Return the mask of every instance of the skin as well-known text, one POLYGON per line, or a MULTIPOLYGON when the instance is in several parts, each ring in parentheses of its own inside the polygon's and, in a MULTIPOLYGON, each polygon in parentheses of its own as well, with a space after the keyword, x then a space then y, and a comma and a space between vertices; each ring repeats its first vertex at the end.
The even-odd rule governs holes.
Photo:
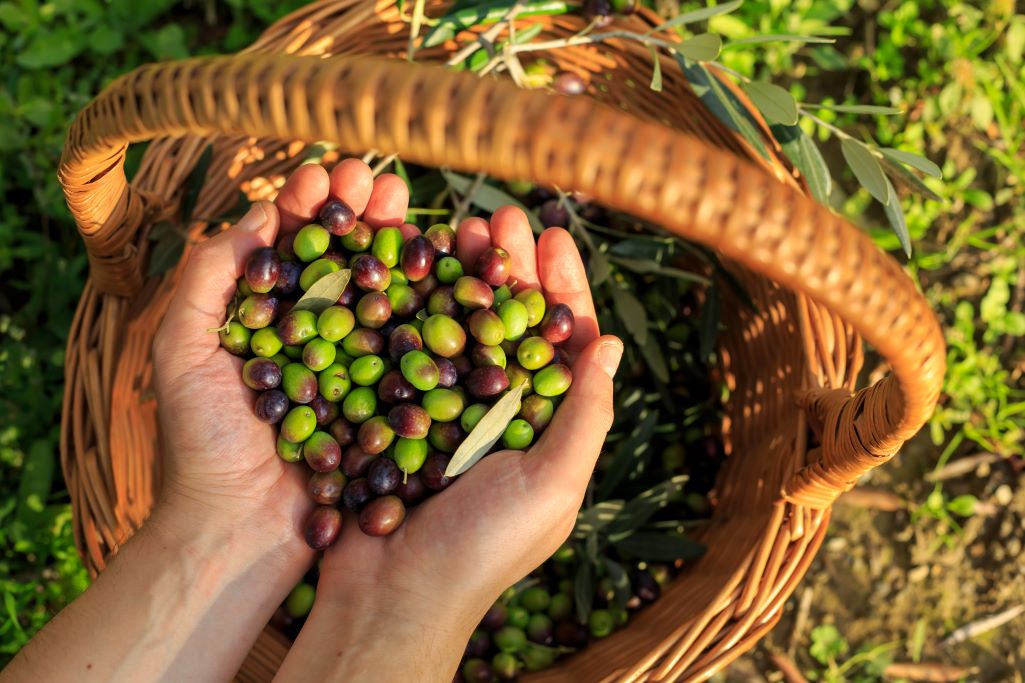
MULTIPOLYGON (((261 423, 251 414, 256 395, 240 382, 242 360, 221 350, 215 333, 249 253, 310 222, 329 197, 343 199, 373 228, 399 224, 406 240, 418 233, 415 226, 401 224, 408 202, 406 185, 388 173, 375 179, 366 163, 347 159, 328 172, 316 165, 300 166, 286 182, 274 203, 258 202, 239 224, 194 248, 154 345, 154 375, 164 459, 164 486, 153 514, 85 593, 45 627, 2 673, 10 681, 220 681, 232 678, 261 629, 316 557, 302 539, 302 525, 313 506, 306 492, 306 471, 275 456, 275 427, 261 423)), ((495 213, 492 225, 471 218, 458 228, 458 254, 467 266, 491 243, 505 247, 513 256, 513 275, 522 284, 543 284, 551 300, 568 303, 576 315, 574 383, 550 428, 530 452, 505 451, 488 457, 411 515, 397 533, 383 539, 364 536, 351 516, 344 520, 341 541, 325 555, 315 609, 279 673, 279 680, 451 680, 470 631, 500 592, 549 556, 569 534, 591 470, 612 419, 612 378, 623 349, 615 337, 599 337, 584 270, 569 234, 556 228, 544 232, 536 249, 524 215, 508 207, 495 213)))

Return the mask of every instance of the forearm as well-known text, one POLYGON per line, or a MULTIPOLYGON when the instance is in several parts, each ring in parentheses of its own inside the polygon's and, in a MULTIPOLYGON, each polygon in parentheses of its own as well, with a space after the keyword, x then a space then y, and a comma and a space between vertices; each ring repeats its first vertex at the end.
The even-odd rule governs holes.
POLYGON ((309 559, 293 529, 285 529, 278 539, 261 538, 243 525, 220 525, 211 520, 202 520, 183 528, 174 510, 159 510, 128 543, 94 584, 35 637, 4 672, 14 681, 162 681, 222 681, 231 679, 259 632, 288 591, 301 576, 309 559))
POLYGON ((474 627, 481 615, 455 616, 408 603, 403 596, 358 595, 355 591, 346 598, 319 596, 312 612, 275 678, 275 683, 289 683, 303 681, 342 681, 355 683, 385 681, 416 681, 420 683, 450 683, 474 627))

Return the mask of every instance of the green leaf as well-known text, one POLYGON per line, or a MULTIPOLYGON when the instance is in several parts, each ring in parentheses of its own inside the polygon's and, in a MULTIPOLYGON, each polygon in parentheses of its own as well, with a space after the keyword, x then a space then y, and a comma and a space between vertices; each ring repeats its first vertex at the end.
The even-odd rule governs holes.
POLYGON ((101 55, 107 55, 112 54, 121 49, 124 43, 124 36, 122 32, 118 31, 106 24, 101 24, 92 32, 88 40, 88 43, 92 51, 101 55))
POLYGON ((201 191, 205 184, 208 171, 212 161, 213 153, 212 145, 208 145, 203 151, 185 182, 181 205, 181 225, 187 227, 191 224, 194 209, 201 191))
POLYGON ((805 134, 799 126, 791 126, 773 125, 770 129, 777 141, 781 144, 783 151, 805 178, 812 196, 820 203, 828 206, 832 187, 832 178, 828 167, 819 149, 814 140, 805 134))
POLYGON ((617 550, 642 560, 654 562, 667 562, 698 557, 704 553, 704 547, 682 535, 671 533, 645 532, 641 531, 630 535, 618 541, 614 544, 617 550))
POLYGON ((653 70, 650 87, 653 91, 660 92, 662 91, 662 74, 661 70, 660 57, 658 52, 654 46, 649 45, 649 50, 653 63, 653 70))
MULTIPOLYGON (((544 228, 536 214, 515 198, 499 188, 486 183, 481 183, 471 198, 471 203, 488 212, 492 213, 502 206, 511 205, 521 209, 526 215, 533 231, 537 234, 543 232, 544 228)), ((465 195, 473 185, 473 180, 469 178, 447 170, 441 170, 442 175, 455 192, 465 195)))
POLYGON ((79 54, 85 46, 85 36, 79 31, 68 28, 60 28, 52 31, 38 33, 24 50, 17 54, 15 61, 18 65, 28 69, 36 69, 56 67, 67 63, 79 54))
POLYGON ((729 49, 734 47, 771 42, 791 42, 825 44, 835 43, 835 39, 830 37, 806 35, 788 34, 764 34, 741 38, 729 41, 724 47, 724 49, 729 49))
POLYGON ((743 0, 731 0, 733 1, 710 7, 707 7, 680 14, 666 22, 657 26, 649 31, 648 33, 658 32, 688 24, 706 20, 712 17, 732 12, 738 8, 743 4, 743 0))
POLYGON ((841 150, 845 160, 859 182, 874 197, 885 206, 890 202, 889 183, 883 171, 879 161, 865 144, 852 138, 843 138, 841 142, 841 150))
POLYGON ((632 592, 630 582, 626 572, 622 566, 610 558, 604 556, 603 560, 607 575, 612 582, 614 589, 614 602, 617 607, 624 610, 632 596, 632 592))
POLYGON ((27 517, 44 511, 52 483, 56 460, 54 452, 54 442, 49 439, 41 439, 33 442, 28 452, 20 478, 18 490, 18 498, 19 506, 18 517, 23 520, 27 517))
POLYGON ((901 110, 892 107, 872 105, 847 105, 825 104, 819 103, 815 104, 809 103, 804 103, 803 106, 813 108, 827 109, 839 113, 863 114, 884 115, 897 115, 902 113, 901 110))
POLYGON ((155 242, 149 256, 149 263, 147 271, 147 275, 151 277, 162 275, 175 267, 181 259, 186 243, 184 236, 168 224, 157 224, 150 235, 150 240, 155 242))
POLYGON ((633 533, 648 521, 655 513, 664 508, 671 502, 681 499, 683 495, 683 487, 689 479, 688 475, 677 475, 654 486, 635 497, 624 505, 613 520, 607 525, 605 530, 613 544, 624 537, 633 533))
POLYGON ((846 641, 841 635, 834 625, 819 625, 812 630, 811 635, 812 643, 808 652, 821 664, 828 665, 832 659, 847 652, 849 647, 846 641))
POLYGON ((330 306, 335 305, 349 282, 351 274, 350 269, 343 269, 326 275, 314 282, 300 299, 296 303, 291 310, 308 310, 318 314, 330 306))
POLYGON ((0 4, 0 23, 12 33, 18 33, 26 30, 32 25, 33 21, 31 17, 22 9, 12 2, 4 2, 0 4))
POLYGON ((706 107, 731 129, 740 133, 765 159, 769 156, 761 134, 744 109, 743 105, 730 93, 726 91, 716 77, 703 66, 692 62, 677 53, 676 57, 692 88, 706 107))
MULTIPOLYGON (((464 3, 439 19, 437 24, 425 37, 423 47, 433 47, 453 38, 458 33, 472 26, 494 23, 506 16, 509 10, 514 5, 514 0, 495 0, 491 2, 477 3, 464 3)), ((518 18, 543 15, 559 15, 567 13, 569 6, 564 0, 538 0, 525 3, 517 14, 518 18)))
POLYGON ((582 539, 589 535, 598 533, 614 520, 625 504, 623 500, 604 500, 578 512, 573 533, 574 537, 582 539))
POLYGON ((466 471, 482 458, 500 438, 520 408, 520 400, 526 384, 522 382, 519 386, 512 388, 493 405, 468 435, 453 455, 444 475, 450 477, 457 476, 466 471))
POLYGON ((184 59, 189 56, 184 30, 179 23, 168 23, 158 30, 144 34, 143 46, 158 60, 184 59))
POLYGON ((613 283, 610 288, 616 313, 630 333, 635 339, 639 345, 643 346, 648 339, 648 321, 647 312, 643 304, 627 290, 620 286, 613 283))
POLYGON ((651 442, 659 416, 659 412, 654 410, 650 411, 645 410, 641 414, 641 421, 633 428, 628 437, 617 445, 616 452, 603 476, 595 495, 596 499, 601 501, 609 498, 623 480, 632 472, 642 467, 650 454, 651 442))
POLYGON ((890 180, 884 176, 888 195, 888 202, 884 204, 884 210, 888 220, 896 235, 906 255, 910 258, 912 249, 908 230, 905 217, 901 205, 900 200, 890 180))
POLYGON ((581 623, 586 623, 591 611, 595 592, 594 570, 590 562, 583 561, 579 563, 574 580, 574 599, 577 617, 581 623))
POLYGON ((934 201, 942 201, 942 198, 926 185, 919 177, 899 163, 896 163, 887 156, 884 150, 884 157, 881 161, 884 169, 890 177, 900 185, 917 192, 934 201))
POLYGON ((750 82, 743 85, 743 89, 766 118, 773 122, 788 125, 795 125, 798 120, 798 110, 796 102, 792 95, 785 89, 775 84, 764 82, 750 82))
POLYGON ((640 348, 645 361, 657 380, 665 384, 669 382, 669 372, 667 363, 662 348, 655 336, 649 335, 647 341, 640 348))
POLYGON ((973 515, 978 501, 976 497, 969 494, 965 494, 956 497, 947 503, 947 510, 956 515, 963 517, 969 517, 973 515))
POLYGON ((670 48, 686 58, 696 62, 710 61, 715 59, 722 50, 722 40, 718 34, 710 33, 703 33, 678 43, 671 44, 670 48))
POLYGON ((897 149, 889 148, 881 148, 880 150, 883 155, 894 162, 910 166, 930 176, 938 178, 942 178, 942 172, 938 165, 924 157, 913 153, 897 149))

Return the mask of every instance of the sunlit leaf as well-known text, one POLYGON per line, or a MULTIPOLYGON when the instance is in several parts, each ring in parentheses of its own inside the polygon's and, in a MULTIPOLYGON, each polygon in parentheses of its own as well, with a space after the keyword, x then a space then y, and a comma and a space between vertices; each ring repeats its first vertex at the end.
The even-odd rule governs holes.
POLYGON ((798 110, 796 102, 792 95, 785 89, 772 83, 754 81, 743 85, 743 89, 763 115, 772 122, 788 125, 795 125, 798 120, 798 110))
POLYGON ((519 386, 512 388, 493 405, 468 435, 453 455, 445 472, 446 476, 453 477, 465 472, 484 456, 500 438, 520 408, 520 399, 526 385, 522 382, 519 386))
POLYGON ((349 282, 351 271, 346 268, 326 275, 314 282, 300 299, 296 303, 291 310, 308 310, 318 314, 330 306, 335 305, 349 282))
POLYGON ((841 142, 841 151, 848 165, 861 185, 880 202, 885 205, 889 204, 890 196, 889 183, 883 171, 879 161, 865 144, 851 138, 844 138, 841 142))

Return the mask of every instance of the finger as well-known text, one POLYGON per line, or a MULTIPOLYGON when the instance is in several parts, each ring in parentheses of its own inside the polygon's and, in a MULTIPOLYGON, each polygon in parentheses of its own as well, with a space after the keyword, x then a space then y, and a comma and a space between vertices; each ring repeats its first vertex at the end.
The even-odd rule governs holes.
POLYGON ((511 260, 510 276, 517 281, 515 291, 530 287, 536 288, 540 286, 537 270, 537 257, 534 236, 526 216, 522 210, 513 206, 503 206, 494 212, 491 221, 491 239, 493 245, 503 248, 510 254, 511 260))
POLYGON ((417 236, 422 234, 418 226, 410 223, 404 223, 398 227, 403 237, 404 242, 408 241, 417 236))
POLYGON ((332 170, 329 177, 330 195, 346 203, 354 212, 358 216, 362 215, 366 210, 374 188, 374 180, 372 171, 366 163, 359 159, 349 158, 338 163, 332 170))
POLYGON ((408 188, 403 180, 395 174, 383 174, 374 180, 373 189, 363 217, 364 221, 375 228, 401 225, 404 221, 408 206, 409 197, 408 188))
POLYGON ((329 177, 325 169, 319 165, 307 164, 296 169, 281 188, 275 201, 280 217, 281 232, 292 232, 312 222, 323 205, 327 200, 330 187, 329 177))
POLYGON ((531 449, 527 457, 534 474, 560 482, 582 492, 587 484, 613 419, 613 378, 623 353, 623 343, 616 337, 607 335, 592 341, 582 352, 573 366, 573 383, 551 422, 535 447, 531 449))
POLYGON ((548 304, 565 303, 573 312, 575 320, 574 332, 567 345, 571 351, 582 349, 599 335, 599 331, 590 288, 581 258, 571 235, 563 228, 548 228, 541 236, 538 242, 538 270, 548 304))
POLYGON ((491 235, 488 222, 478 217, 464 219, 457 228, 457 256, 467 273, 471 273, 476 262, 481 253, 491 245, 491 235))
POLYGON ((171 335, 173 346, 185 354, 194 349, 204 353, 213 350, 219 346, 218 336, 206 331, 221 326, 225 318, 225 310, 235 291, 237 278, 243 273, 246 260, 255 249, 272 244, 279 228, 279 215, 274 205, 268 202, 256 202, 237 225, 201 243, 193 249, 163 323, 160 336, 171 335))

